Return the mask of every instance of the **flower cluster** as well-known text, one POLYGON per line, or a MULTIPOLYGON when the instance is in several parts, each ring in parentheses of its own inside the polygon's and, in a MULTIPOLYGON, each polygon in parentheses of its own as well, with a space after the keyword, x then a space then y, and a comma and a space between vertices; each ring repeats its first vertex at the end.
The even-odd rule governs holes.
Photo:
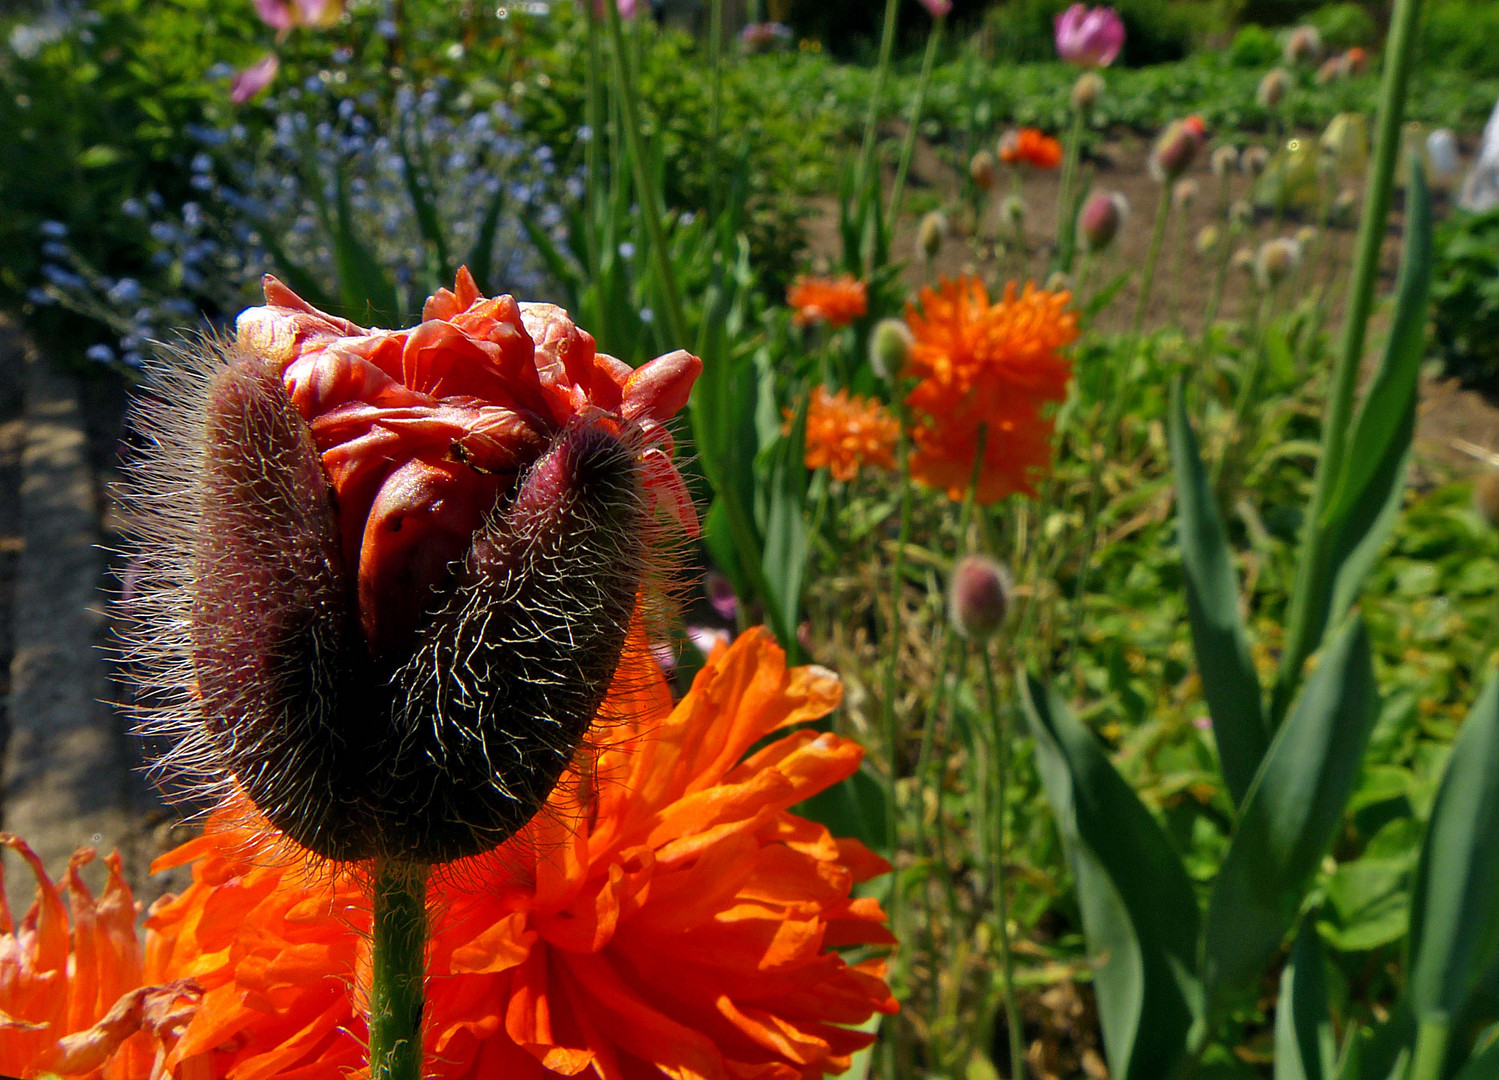
POLYGON ((1068 309, 1070 293, 1042 291, 1029 284, 1020 292, 1012 281, 999 301, 993 303, 978 278, 965 277, 921 290, 917 304, 909 306, 905 317, 914 337, 906 373, 919 380, 905 400, 915 415, 912 475, 922 482, 959 499, 969 486, 982 444, 975 495, 980 503, 991 503, 1015 491, 1034 494, 1034 478, 1050 461, 1052 422, 1045 409, 1064 398, 1072 367, 1060 351, 1078 337, 1076 315, 1068 309))
MULTIPOLYGON (((567 775, 546 812, 505 848, 438 880, 424 1032, 427 1075, 437 1077, 587 1075, 602 1079, 660 1076, 813 1080, 842 1069, 874 1037, 852 1029, 876 1012, 895 1012, 880 959, 846 962, 837 949, 893 943, 876 901, 851 897, 851 886, 889 869, 867 849, 789 811, 791 806, 855 772, 862 751, 837 735, 793 728, 826 714, 839 701, 840 684, 822 668, 787 669, 780 649, 759 630, 717 649, 676 708, 654 667, 618 683, 607 707, 612 720, 596 756, 567 775)), ((70 956, 62 900, 41 874, 41 901, 16 931, 0 934, 0 1072, 105 1077, 338 1077, 362 1067, 365 1029, 358 1002, 369 977, 368 901, 358 881, 292 862, 267 865, 246 859, 246 836, 213 822, 206 834, 157 861, 157 869, 192 863, 192 886, 151 908, 143 951, 132 936, 130 895, 117 873, 97 907, 69 880, 75 922, 70 956)))
POLYGON ((847 273, 834 278, 800 276, 787 291, 787 304, 794 309, 793 322, 802 326, 822 323, 834 328, 841 328, 864 316, 868 309, 866 284, 847 273))
POLYGON ((831 395, 824 386, 817 386, 811 395, 806 416, 805 462, 809 469, 827 468, 835 479, 846 482, 853 480, 862 466, 892 470, 895 466, 894 453, 899 431, 899 422, 880 402, 855 395, 851 397, 845 388, 831 395))

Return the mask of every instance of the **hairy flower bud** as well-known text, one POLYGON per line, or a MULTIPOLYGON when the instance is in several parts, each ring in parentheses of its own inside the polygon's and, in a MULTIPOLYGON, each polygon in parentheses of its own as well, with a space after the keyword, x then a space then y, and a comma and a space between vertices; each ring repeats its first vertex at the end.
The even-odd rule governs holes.
POLYGON ((1085 114, 1089 113, 1097 104, 1106 90, 1105 79, 1095 71, 1083 72, 1076 81, 1071 92, 1071 101, 1074 109, 1085 114))
POLYGON ((194 772, 225 801, 244 801, 287 838, 318 855, 343 861, 394 855, 441 863, 494 848, 534 817, 583 740, 621 661, 641 597, 658 586, 663 521, 691 535, 697 526, 664 423, 682 406, 701 363, 681 352, 634 369, 594 352, 593 342, 553 306, 483 298, 464 270, 454 292, 439 291, 413 331, 367 331, 318 311, 268 277, 266 306, 241 315, 237 340, 162 375, 168 391, 150 419, 155 450, 136 472, 129 501, 148 582, 126 610, 142 689, 142 724, 154 731, 165 715, 178 746, 164 767, 194 772))
POLYGON ((1290 75, 1284 68, 1273 68, 1262 77, 1256 92, 1256 100, 1263 107, 1274 110, 1281 104, 1290 85, 1290 75))
POLYGON ((1254 272, 1256 259, 1254 249, 1246 245, 1235 250, 1230 260, 1230 268, 1251 276, 1254 272))
POLYGON ((1254 145, 1244 148, 1240 158, 1240 167, 1245 174, 1253 177, 1257 177, 1263 174, 1269 163, 1270 155, 1266 147, 1259 145, 1254 145))
POLYGON ((1122 194, 1115 192, 1095 193, 1088 199, 1079 215, 1078 227, 1089 251, 1097 252, 1107 249, 1113 242, 1129 208, 1122 194))
POLYGON ((1206 255, 1216 250, 1222 237, 1217 226, 1209 224, 1203 227, 1197 234, 1195 245, 1198 253, 1206 255))
POLYGON ((1014 229, 1019 229, 1023 224, 1027 215, 1027 208, 1025 202, 1020 196, 1011 194, 1005 197, 1001 204, 1000 210, 1002 219, 1014 229))
POLYGON ((986 150, 980 150, 974 154, 970 162, 969 169, 970 177, 980 189, 987 192, 993 188, 997 178, 997 163, 993 154, 986 150))
POLYGON ((1240 198, 1233 201, 1228 208, 1228 216, 1231 227, 1237 230, 1241 230, 1252 225, 1255 217, 1255 210, 1253 204, 1247 199, 1240 198))
POLYGON ((1154 145, 1149 162, 1149 172, 1159 182, 1174 182, 1188 170, 1201 146, 1206 133, 1201 122, 1195 116, 1184 120, 1173 121, 1163 132, 1154 145))
POLYGON ((1329 222, 1334 225, 1343 226, 1351 225, 1356 219, 1359 203, 1359 195, 1352 189, 1345 188, 1340 190, 1334 198, 1329 210, 1329 222))
POLYGON ((923 260, 929 264, 935 259, 947 237, 949 229, 947 218, 940 211, 934 210, 924 215, 919 224, 916 237, 916 247, 923 260))
POLYGON ((1216 148, 1210 157, 1210 167, 1212 174, 1220 179, 1230 174, 1239 165, 1239 150, 1231 145, 1223 145, 1216 148))
POLYGON ((963 637, 980 641, 989 639, 1001 628, 1008 612, 1011 589, 1009 575, 1002 565, 988 556, 975 554, 963 557, 955 566, 949 585, 949 615, 954 626, 963 637))
POLYGON ((1323 46, 1320 34, 1313 25, 1301 25, 1292 30, 1286 40, 1284 48, 1284 57, 1286 62, 1291 65, 1316 63, 1322 55, 1323 46))
POLYGON ((1299 265, 1302 249, 1295 239, 1282 237, 1269 240, 1262 244, 1255 255, 1254 266, 1255 278, 1261 289, 1270 289, 1280 284, 1299 265))
POLYGON ((1174 184, 1172 190, 1172 202, 1179 209, 1184 210, 1189 208, 1196 200, 1201 191, 1196 179, 1184 178, 1174 184))
POLYGON ((870 342, 870 366, 880 378, 887 381, 897 377, 905 368, 910 349, 914 341, 912 333, 904 320, 896 318, 885 318, 875 325, 870 342))

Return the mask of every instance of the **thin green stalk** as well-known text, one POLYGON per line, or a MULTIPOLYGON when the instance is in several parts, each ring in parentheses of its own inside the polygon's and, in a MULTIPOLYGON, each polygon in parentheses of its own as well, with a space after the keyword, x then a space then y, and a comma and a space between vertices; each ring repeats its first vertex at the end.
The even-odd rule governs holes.
POLYGON ((993 884, 1000 946, 1002 953, 1002 986, 1006 1011, 1013 1080, 1022 1080, 1025 1073, 1023 1039, 1020 1016, 1015 994, 1012 946, 1008 926, 1008 903, 1004 867, 1006 844, 1006 813, 1010 742, 1008 726, 1000 705, 990 650, 986 646, 982 651, 986 690, 990 705, 992 733, 999 746, 996 765, 998 817, 995 849, 992 860, 993 884))
POLYGON ((1306 660, 1320 641, 1322 627, 1312 625, 1329 583, 1321 580, 1331 541, 1322 520, 1341 477, 1352 418, 1353 402, 1378 272, 1380 249, 1386 228, 1421 0, 1395 0, 1383 71, 1374 158, 1368 177, 1355 263, 1350 281, 1346 318, 1332 376, 1323 429, 1322 452, 1315 475, 1313 496, 1305 520, 1296 582, 1287 625, 1287 637, 1272 697, 1271 718, 1275 724, 1284 716, 1297 687, 1306 660))
POLYGON ((1213 487, 1218 488, 1230 462, 1234 458, 1242 437, 1242 431, 1252 403, 1258 397, 1258 386, 1262 378, 1266 355, 1265 338, 1276 290, 1272 289, 1264 293, 1251 329, 1252 349, 1239 389, 1229 427, 1222 447, 1211 473, 1213 487))
POLYGON ((1450 1022, 1444 1014, 1421 1020, 1417 1035, 1416 1044, 1408 1080, 1439 1080, 1444 1074, 1444 1069, 1451 1032, 1450 1022))
POLYGON ((640 208, 663 296, 667 326, 675 343, 689 342, 683 307, 666 243, 659 201, 660 193, 651 181, 642 143, 634 77, 626 51, 627 47, 617 3, 605 0, 611 43, 611 61, 622 115, 626 149, 631 162, 640 208))
POLYGON ((929 33, 918 83, 913 99, 890 198, 887 219, 894 225, 900 210, 904 188, 913 154, 935 58, 939 50, 945 24, 945 18, 934 18, 929 33))
POLYGON ((1151 238, 1142 272, 1140 293, 1134 318, 1132 322, 1131 337, 1136 343, 1142 332, 1158 259, 1163 242, 1171 205, 1171 185, 1163 181, 1151 238))
POLYGON ((373 890, 370 1006, 368 1016, 370 1077, 374 1080, 419 1080, 423 1074, 421 1025, 424 1002, 425 952, 427 936, 426 887, 429 867, 423 862, 385 858, 377 864, 373 890))
POLYGON ((1083 137, 1084 109, 1074 108, 1072 122, 1067 142, 1057 204, 1057 256, 1054 269, 1070 274, 1075 247, 1076 217, 1073 211, 1073 193, 1083 137))
POLYGON ((881 101, 888 75, 896 30, 899 0, 886 0, 878 62, 876 68, 856 176, 855 199, 861 203, 865 197, 869 184, 873 182, 873 172, 877 131, 881 101))

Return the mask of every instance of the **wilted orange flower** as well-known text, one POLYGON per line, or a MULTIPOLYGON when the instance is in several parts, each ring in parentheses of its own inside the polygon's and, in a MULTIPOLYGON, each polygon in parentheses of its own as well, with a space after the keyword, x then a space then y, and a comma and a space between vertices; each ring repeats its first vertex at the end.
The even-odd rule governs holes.
MULTIPOLYGON (((824 716, 840 699, 839 681, 821 668, 786 669, 784 654, 762 630, 714 651, 686 697, 673 709, 665 681, 654 668, 620 674, 607 703, 600 747, 557 786, 549 809, 500 852, 463 862, 433 883, 434 919, 424 1024, 426 1075, 438 1078, 588 1076, 598 1079, 813 1080, 848 1067, 851 1054, 874 1038, 850 1027, 895 1008, 880 959, 848 964, 836 949, 893 942, 876 901, 850 897, 851 886, 890 869, 869 850, 789 811, 791 806, 853 774, 863 753, 857 745, 830 733, 794 730, 745 757, 762 738, 824 716)), ((368 899, 358 880, 305 864, 251 860, 252 839, 224 816, 202 836, 158 861, 157 868, 193 863, 193 884, 179 897, 158 901, 148 917, 143 965, 95 985, 88 908, 74 899, 74 948, 70 962, 62 906, 45 888, 41 919, 49 931, 0 935, 0 1006, 36 1028, 0 1020, 0 1072, 89 1075, 107 1055, 106 1080, 152 1076, 153 1059, 178 1080, 338 1080, 363 1068, 365 1030, 358 988, 368 985, 368 899), (93 1033, 95 1061, 74 1069, 59 1051, 59 1036, 97 1017, 104 1002, 129 999, 134 986, 178 1007, 173 1021, 93 1033), (71 995, 78 1013, 15 1010, 14 985, 28 1001, 71 995)), ((114 914, 109 939, 129 954, 129 917, 114 914)), ((113 911, 129 910, 129 890, 111 881, 113 911)))
POLYGON ((865 283, 846 274, 835 278, 801 277, 788 289, 787 304, 796 310, 792 320, 800 326, 823 322, 834 328, 843 328, 867 313, 867 292, 865 283))
POLYGON ((1078 337, 1075 315, 1067 309, 1071 294, 1046 292, 1028 284, 1021 293, 1010 282, 1001 301, 993 303, 978 278, 966 277, 921 290, 918 303, 907 307, 906 319, 915 340, 909 355, 907 374, 919 380, 905 401, 919 419, 913 430, 912 474, 918 479, 959 499, 970 482, 981 429, 987 433, 976 498, 986 504, 1016 491, 1034 494, 1033 479, 1049 462, 1052 422, 1043 409, 1064 399, 1072 368, 1059 351, 1078 337))
POLYGON ((894 451, 899 431, 899 422, 879 402, 856 395, 850 396, 846 388, 830 395, 825 387, 817 386, 813 392, 807 409, 805 462, 808 469, 828 467, 834 479, 847 482, 853 479, 862 465, 892 470, 895 466, 894 451))
POLYGON ((1063 151, 1059 141, 1034 128, 1023 128, 1006 134, 1000 145, 1000 159, 1010 165, 1022 163, 1041 169, 1053 169, 1061 162, 1063 151))

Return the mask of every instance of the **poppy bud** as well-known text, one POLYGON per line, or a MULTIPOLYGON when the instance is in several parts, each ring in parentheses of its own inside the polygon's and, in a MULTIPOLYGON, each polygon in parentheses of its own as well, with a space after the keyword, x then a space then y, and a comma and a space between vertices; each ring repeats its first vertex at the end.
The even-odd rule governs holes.
POLYGON ((1274 110, 1281 104, 1290 85, 1290 75, 1284 68, 1273 68, 1265 74, 1257 87, 1256 100, 1263 107, 1274 110))
POLYGON ((987 640, 1001 628, 1008 611, 1011 586, 1008 573, 1000 563, 984 555, 967 555, 955 566, 949 585, 949 614, 954 626, 963 637, 979 641, 987 640))
POLYGON ((1069 291, 1071 287, 1071 279, 1065 272, 1059 270, 1051 272, 1045 283, 1045 291, 1053 293, 1069 291))
POLYGON ((1202 228, 1197 235, 1196 242, 1196 249, 1201 254, 1209 254, 1217 248, 1221 238, 1217 227, 1210 224, 1202 228))
POLYGON ((1261 245, 1254 258, 1254 275, 1261 289, 1270 289, 1280 284, 1299 264, 1301 256, 1301 247, 1295 240, 1283 237, 1269 240, 1261 245))
POLYGON ((1074 109, 1085 114, 1090 112, 1101 98, 1106 89, 1106 84, 1102 76, 1094 71, 1085 71, 1076 81, 1071 93, 1071 99, 1074 109))
POLYGON ((948 234, 948 221, 940 211, 933 210, 924 215, 919 224, 917 232, 916 245, 924 261, 929 263, 936 258, 948 234))
POLYGON ((1241 246, 1233 254, 1230 260, 1230 268, 1252 275, 1255 267, 1255 250, 1248 246, 1241 246))
POLYGON ((1295 242, 1303 251, 1314 243, 1318 236, 1318 231, 1317 227, 1310 225, 1305 225, 1298 229, 1295 235, 1295 242))
POLYGON ((1321 57, 1323 48, 1321 37, 1316 28, 1310 25, 1302 25, 1295 28, 1287 38, 1284 49, 1284 57, 1287 63, 1293 65, 1314 63, 1321 57))
POLYGON ((1018 195, 1008 195, 1001 204, 1001 216, 1012 228, 1018 229, 1023 225, 1027 212, 1026 204, 1018 195))
POLYGON ((1331 224, 1343 226, 1349 225, 1356 219, 1359 201, 1357 193, 1351 189, 1344 188, 1338 192, 1333 201, 1329 210, 1329 220, 1331 224))
POLYGON ((1159 182, 1175 181, 1189 169, 1200 147, 1203 136, 1200 124, 1179 120, 1171 123, 1157 140, 1150 157, 1149 168, 1152 176, 1159 182))
POLYGON ((1344 77, 1346 73, 1342 61, 1341 57, 1332 57, 1322 63, 1318 68, 1314 77, 1315 83, 1320 86, 1325 86, 1344 77))
POLYGON ((905 368, 909 352, 914 340, 912 333, 903 319, 887 318, 876 324, 870 339, 870 366, 880 378, 888 381, 899 376, 905 368))
POLYGON ((1079 229, 1090 252, 1104 251, 1114 240, 1127 212, 1127 204, 1123 196, 1116 192, 1094 194, 1088 199, 1079 215, 1079 229))
POLYGON ((1189 208, 1196 200, 1200 192, 1199 186, 1196 180, 1189 178, 1183 178, 1174 185, 1172 191, 1172 202, 1178 208, 1184 210, 1189 208))
POLYGON ((973 155, 969 168, 970 175, 975 184, 983 191, 989 191, 995 184, 997 177, 997 163, 993 154, 986 150, 980 150, 973 155))
POLYGON ((1249 200, 1240 198, 1233 201, 1229 206, 1228 215, 1231 227, 1237 230, 1241 230, 1253 224, 1255 213, 1253 205, 1249 200))
POLYGON ((267 306, 242 314, 235 344, 186 360, 154 414, 153 453, 136 472, 128 501, 149 584, 128 610, 133 656, 142 660, 142 726, 175 736, 178 748, 163 766, 193 773, 223 798, 244 800, 290 840, 319 856, 344 861, 388 855, 439 863, 489 850, 509 838, 537 812, 582 742, 620 663, 641 595, 660 585, 661 511, 689 533, 697 526, 663 424, 683 405, 700 363, 681 352, 632 370, 604 355, 556 307, 483 297, 463 270, 455 290, 429 299, 423 324, 408 332, 367 331, 313 309, 273 279, 266 279, 267 306))
POLYGON ((1489 469, 1481 475, 1475 483, 1473 496, 1475 507, 1488 525, 1499 531, 1499 469, 1489 469))
POLYGON ((1252 177, 1257 177, 1263 173, 1268 166, 1270 157, 1268 149, 1259 145, 1254 145, 1245 148, 1241 154, 1240 165, 1243 172, 1252 177))
POLYGON ((1220 179, 1226 176, 1239 166, 1239 152, 1237 148, 1231 145, 1223 145, 1216 148, 1210 158, 1210 166, 1212 174, 1220 179))

